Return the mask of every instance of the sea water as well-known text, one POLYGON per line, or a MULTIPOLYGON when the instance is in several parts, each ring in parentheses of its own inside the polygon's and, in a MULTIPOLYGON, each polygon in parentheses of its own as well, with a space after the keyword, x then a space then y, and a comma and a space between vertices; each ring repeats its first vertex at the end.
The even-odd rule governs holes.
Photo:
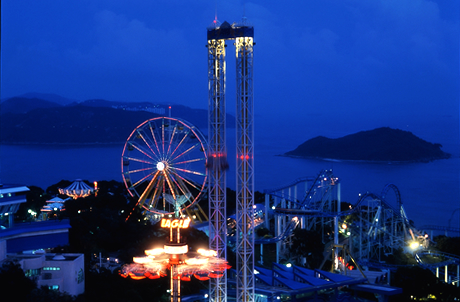
MULTIPOLYGON (((331 126, 318 129, 315 123, 298 123, 285 126, 267 121, 260 122, 255 134, 255 188, 261 192, 286 185, 301 177, 315 177, 322 169, 333 169, 333 173, 340 179, 342 200, 354 204, 359 198, 358 194, 369 192, 380 195, 386 184, 392 183, 398 187, 407 215, 417 226, 432 225, 460 227, 460 158, 458 136, 458 124, 453 120, 445 125, 439 125, 444 131, 437 131, 431 127, 419 127, 419 133, 414 133, 426 140, 443 144, 443 150, 452 154, 452 158, 423 163, 392 164, 388 163, 370 163, 339 161, 329 161, 284 157, 279 155, 291 150, 308 139, 321 134, 333 138, 353 133, 360 126, 354 125, 338 128, 331 126)), ((9 184, 34 185, 44 189, 62 180, 82 179, 91 181, 111 180, 122 181, 121 170, 121 157, 124 143, 101 146, 21 145, 0 145, 0 183, 9 184)), ((227 133, 229 169, 227 173, 227 186, 234 189, 236 181, 235 166, 235 129, 229 129, 227 133)), ((207 134, 207 130, 203 128, 203 133, 207 134)), ((360 130, 372 130, 368 128, 360 130)))

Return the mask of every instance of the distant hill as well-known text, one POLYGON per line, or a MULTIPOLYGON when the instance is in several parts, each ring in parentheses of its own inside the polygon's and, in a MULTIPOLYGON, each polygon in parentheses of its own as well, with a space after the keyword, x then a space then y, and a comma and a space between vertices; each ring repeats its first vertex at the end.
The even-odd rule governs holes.
POLYGON ((41 108, 30 111, 25 114, 2 114, 0 124, 0 141, 3 143, 31 143, 50 144, 57 143, 64 144, 111 143, 121 143, 125 141, 133 130, 141 123, 150 118, 157 117, 158 115, 143 111, 139 112, 97 107, 77 106, 67 107, 41 108))
POLYGON ((9 113, 26 113, 32 110, 39 108, 48 108, 61 107, 61 105, 57 103, 41 99, 35 98, 14 97, 6 100, 0 104, 0 114, 9 113))
MULTIPOLYGON (((145 120, 156 117, 169 115, 168 105, 162 105, 145 102, 132 103, 128 102, 113 102, 105 100, 90 100, 75 104, 64 106, 46 100, 15 97, 7 100, 0 104, 0 142, 5 143, 71 144, 91 144, 124 143, 132 131, 145 120)), ((195 109, 180 105, 172 105, 172 117, 184 119, 198 128, 203 129, 208 127, 208 111, 204 109, 195 109)), ((235 118, 227 114, 227 122, 229 127, 235 126, 235 118)))
MULTIPOLYGON (((178 117, 186 120, 192 124, 200 128, 207 128, 208 113, 208 109, 195 109, 187 106, 175 104, 176 105, 162 104, 156 104, 148 102, 132 102, 110 101, 99 99, 92 99, 79 103, 82 105, 93 107, 106 107, 126 110, 139 111, 146 111, 156 113, 165 116, 169 116, 169 106, 171 106, 171 117, 178 117)), ((226 121, 228 127, 235 127, 235 117, 228 114, 226 121)))
POLYGON ((285 156, 326 159, 364 161, 387 162, 425 162, 440 159, 450 158, 450 154, 446 153, 441 150, 441 145, 428 142, 416 136, 410 132, 397 129, 392 129, 388 127, 383 127, 372 130, 360 132, 335 139, 332 139, 321 136, 313 138, 301 144, 294 150, 284 153, 285 156))
POLYGON ((56 103, 63 106, 68 105, 73 103, 77 103, 80 101, 79 100, 63 97, 59 95, 46 93, 42 93, 30 92, 31 93, 26 93, 22 95, 19 95, 18 97, 34 99, 40 99, 56 103))

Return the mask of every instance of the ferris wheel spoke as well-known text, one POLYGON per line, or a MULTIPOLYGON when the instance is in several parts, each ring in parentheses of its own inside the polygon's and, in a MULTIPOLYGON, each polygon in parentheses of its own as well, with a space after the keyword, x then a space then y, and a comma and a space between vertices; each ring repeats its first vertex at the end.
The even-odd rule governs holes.
POLYGON ((151 208, 155 209, 161 195, 161 193, 163 186, 163 180, 164 179, 160 178, 156 187, 155 188, 152 198, 151 208))
POLYGON ((151 142, 147 142, 147 137, 144 135, 139 132, 141 131, 138 131, 138 133, 141 138, 144 142, 147 147, 148 147, 152 154, 156 155, 156 152, 152 149, 151 144, 151 142))
POLYGON ((169 140, 168 148, 167 153, 168 154, 170 153, 171 147, 173 143, 177 128, 177 123, 174 127, 173 133, 172 134, 169 140))
POLYGON ((173 181, 179 189, 179 190, 182 194, 182 195, 187 197, 187 201, 189 197, 192 196, 192 195, 190 191, 186 185, 182 182, 180 177, 178 178, 173 178, 173 181))
POLYGON ((142 178, 136 182, 137 183, 132 184, 130 188, 134 188, 141 184, 142 183, 147 179, 152 176, 150 175, 152 174, 148 174, 142 178))
POLYGON ((205 173, 189 170, 175 167, 171 167, 171 169, 179 171, 186 173, 202 176, 206 176, 206 174, 205 173))
POLYGON ((200 144, 198 143, 194 145, 189 148, 180 154, 176 156, 173 160, 177 160, 179 158, 187 154, 198 147, 200 144))
POLYGON ((154 184, 157 180, 158 176, 160 172, 158 171, 157 171, 149 183, 147 187, 139 198, 138 204, 139 204, 143 205, 145 202, 147 198, 147 197, 150 193, 150 192, 154 186, 153 186, 154 184))
POLYGON ((180 147, 184 144, 184 142, 188 136, 189 132, 187 132, 182 138, 180 142, 179 142, 174 150, 170 155, 171 158, 179 148, 180 147))
POLYGON ((160 148, 159 148, 155 133, 155 131, 156 127, 152 127, 152 125, 153 124, 149 123, 149 126, 152 138, 153 138, 155 146, 158 152, 158 154, 161 154, 160 148))
MULTIPOLYGON (((145 148, 142 148, 136 144, 132 143, 131 142, 131 146, 146 156, 153 160, 156 160, 149 154, 148 153, 148 152, 143 149, 145 148)), ((156 155, 155 153, 152 154, 156 155)))
MULTIPOLYGON (((152 166, 147 168, 138 169, 134 170, 130 170, 124 173, 126 175, 135 174, 133 173, 143 172, 151 170, 153 170, 152 166)), ((147 177, 150 175, 145 176, 147 177)))
POLYGON ((204 158, 197 158, 184 161, 175 163, 175 165, 187 164, 189 163, 201 161, 205 161, 207 159, 203 157, 204 158))
POLYGON ((186 178, 182 176, 177 173, 173 172, 173 173, 176 177, 176 178, 180 179, 184 182, 196 189, 199 190, 201 189, 195 184, 190 181, 186 178))
POLYGON ((147 164, 153 165, 154 164, 153 162, 140 159, 137 158, 124 156, 123 158, 130 161, 134 161, 142 163, 147 164))
POLYGON ((166 120, 162 119, 162 125, 161 129, 162 133, 161 131, 162 139, 162 152, 164 155, 165 136, 165 125, 164 121, 166 120))
POLYGON ((169 177, 168 173, 164 172, 163 173, 165 178, 169 189, 170 189, 171 194, 173 197, 175 201, 177 199, 176 194, 176 193, 173 186, 172 187, 172 182, 170 178, 169 177))

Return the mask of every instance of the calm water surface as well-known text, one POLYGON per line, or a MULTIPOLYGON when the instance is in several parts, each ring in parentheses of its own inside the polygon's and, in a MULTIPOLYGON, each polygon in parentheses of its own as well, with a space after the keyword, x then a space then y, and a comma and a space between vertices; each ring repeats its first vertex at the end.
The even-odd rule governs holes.
MULTIPOLYGON (((330 137, 338 137, 355 132, 352 124, 347 130, 343 127, 326 129, 321 134, 309 129, 313 126, 307 123, 295 126, 303 128, 304 138, 287 129, 265 123, 262 128, 256 129, 255 183, 257 190, 262 191, 288 184, 301 177, 314 176, 323 169, 333 169, 335 175, 341 179, 342 200, 352 203, 357 201, 359 193, 371 192, 379 195, 386 184, 393 183, 398 187, 408 216, 419 226, 428 224, 460 227, 460 164, 458 136, 458 128, 453 130, 437 132, 430 127, 423 131, 426 140, 443 144, 443 150, 453 154, 452 159, 435 161, 429 163, 387 164, 339 162, 299 159, 277 156, 291 150, 304 141, 318 135, 324 135, 330 137)), ((35 185, 45 189, 63 179, 69 180, 84 179, 91 181, 110 180, 121 181, 121 156, 124 144, 105 146, 46 146, 4 145, 0 146, 0 181, 4 183, 35 185)), ((234 143, 235 139, 234 128, 227 131, 230 169, 227 174, 227 186, 235 189, 234 143)))

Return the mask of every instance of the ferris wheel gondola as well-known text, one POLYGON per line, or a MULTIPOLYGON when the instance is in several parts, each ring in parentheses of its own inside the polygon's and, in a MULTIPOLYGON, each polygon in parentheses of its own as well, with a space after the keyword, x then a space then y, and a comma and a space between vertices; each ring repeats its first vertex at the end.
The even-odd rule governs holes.
POLYGON ((199 200, 207 182, 206 165, 207 161, 205 137, 197 128, 185 121, 177 118, 160 117, 147 120, 134 129, 126 141, 122 155, 122 177, 130 195, 138 200, 137 205, 152 213, 161 214, 179 214, 183 210, 193 205, 199 200))

